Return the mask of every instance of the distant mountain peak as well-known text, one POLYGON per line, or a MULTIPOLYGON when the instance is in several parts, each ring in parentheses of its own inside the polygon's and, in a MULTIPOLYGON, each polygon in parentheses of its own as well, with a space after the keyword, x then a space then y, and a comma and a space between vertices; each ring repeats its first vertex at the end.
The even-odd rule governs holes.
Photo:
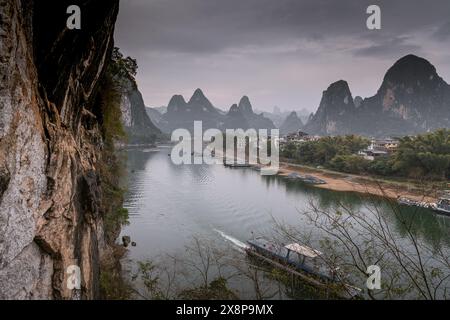
POLYGON ((203 92, 200 88, 197 88, 194 92, 190 100, 190 102, 192 101, 196 101, 200 100, 207 99, 203 92))
POLYGON ((234 113, 239 112, 239 109, 237 104, 233 104, 230 108, 228 113, 230 114, 234 113))
POLYGON ((356 109, 354 105, 353 98, 347 82, 342 79, 331 84, 323 93, 319 108, 312 118, 310 118, 306 126, 306 130, 309 131, 321 134, 334 134, 345 133, 349 130, 348 125, 356 109))
POLYGON ((174 95, 169 102, 169 105, 174 104, 186 103, 186 102, 183 96, 181 95, 174 95))
POLYGON ((427 60, 426 59, 413 54, 409 54, 402 57, 395 62, 393 66, 407 64, 411 64, 409 63, 416 64, 420 64, 432 66, 432 64, 427 60))
POLYGON ((345 109, 354 108, 353 100, 348 83, 344 80, 340 80, 331 84, 323 93, 322 100, 319 109, 330 108, 337 108, 345 110, 345 109))
POLYGON ((331 84, 330 84, 326 91, 345 91, 350 92, 349 86, 346 80, 339 80, 335 82, 331 84))
POLYGON ((440 79, 437 75, 436 69, 428 60, 411 54, 403 57, 394 63, 392 67, 386 72, 383 83, 385 84, 389 83, 394 84, 404 84, 413 85, 417 84, 417 81, 427 81, 435 79, 437 80, 440 79))
POLYGON ((253 113, 253 109, 249 99, 248 96, 243 96, 240 101, 238 106, 241 111, 242 112, 246 115, 254 114, 253 113))
POLYGON ((174 95, 170 100, 168 105, 167 107, 167 111, 168 113, 175 112, 179 111, 180 109, 185 107, 187 103, 182 95, 174 95))
POLYGON ((203 128, 216 128, 220 129, 237 128, 273 129, 275 127, 271 120, 261 115, 256 115, 253 111, 249 98, 246 96, 242 97, 239 104, 233 104, 227 113, 219 111, 211 103, 206 97, 201 89, 196 89, 190 100, 186 103, 183 97, 179 95, 173 96, 169 103, 167 113, 163 114, 159 122, 162 130, 169 133, 177 128, 185 128, 189 130, 193 130, 193 125, 194 121, 203 121, 203 128))
POLYGON ((278 106, 274 106, 273 109, 272 113, 277 115, 281 114, 281 111, 279 107, 278 106))
POLYGON ((194 109, 198 109, 202 111, 217 112, 217 111, 212 104, 204 94, 202 90, 198 87, 194 92, 188 103, 188 105, 194 109))
POLYGON ((286 117, 286 118, 280 128, 280 132, 283 134, 287 134, 296 132, 303 128, 303 123, 299 117, 298 118, 297 112, 293 111, 286 117))
POLYGON ((240 100, 239 104, 240 102, 240 104, 243 103, 250 104, 250 100, 249 100, 248 96, 244 95, 240 100))

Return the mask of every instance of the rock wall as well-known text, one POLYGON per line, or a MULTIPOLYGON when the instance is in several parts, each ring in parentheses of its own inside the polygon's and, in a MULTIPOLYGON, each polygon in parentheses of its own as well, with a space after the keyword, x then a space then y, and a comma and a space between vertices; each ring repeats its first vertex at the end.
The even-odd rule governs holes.
POLYGON ((305 126, 304 129, 307 133, 323 135, 339 135, 352 133, 352 127, 356 121, 354 116, 356 108, 354 104, 352 95, 347 82, 343 80, 339 80, 328 87, 323 93, 321 101, 318 109, 305 126))
POLYGON ((161 138, 162 133, 149 118, 142 95, 137 86, 134 80, 128 79, 121 79, 121 106, 122 120, 126 134, 127 132, 128 143, 133 144, 152 144, 161 138))
POLYGON ((94 103, 99 80, 102 76, 113 45, 114 24, 118 11, 118 0, 106 1, 52 1, 0 0, 0 227, 0 299, 46 299, 97 298, 99 293, 99 262, 110 250, 104 239, 101 200, 101 182, 97 172, 102 141, 97 117, 100 109, 94 103), (73 4, 80 5, 82 12, 82 30, 70 30, 66 29, 67 7, 73 4), (81 291, 69 290, 66 284, 69 276, 65 269, 70 265, 78 265, 81 270, 81 291))

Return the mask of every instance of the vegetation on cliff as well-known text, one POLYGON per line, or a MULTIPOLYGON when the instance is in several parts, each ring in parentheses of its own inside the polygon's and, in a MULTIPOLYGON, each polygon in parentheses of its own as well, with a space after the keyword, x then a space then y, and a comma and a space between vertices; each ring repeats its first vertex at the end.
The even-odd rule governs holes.
POLYGON ((120 118, 122 122, 123 128, 127 136, 127 142, 130 144, 153 144, 158 140, 163 138, 161 131, 155 126, 147 115, 146 108, 142 95, 139 90, 135 77, 137 73, 138 66, 136 60, 130 57, 126 57, 121 53, 119 48, 115 47, 113 50, 110 65, 108 69, 108 74, 115 83, 119 97, 119 102, 121 114, 120 118))
MULTIPOLYGON (((104 226, 106 239, 110 244, 114 244, 120 232, 121 227, 128 224, 128 210, 123 207, 125 189, 123 185, 125 170, 125 156, 117 149, 118 145, 140 141, 154 142, 157 138, 150 132, 151 137, 147 139, 139 139, 132 125, 128 127, 124 117, 123 102, 124 96, 128 99, 137 89, 135 78, 138 66, 136 60, 129 57, 124 57, 118 48, 113 48, 106 71, 103 76, 100 85, 97 98, 102 138, 101 158, 98 169, 102 187, 102 211, 104 215, 104 226)), ((125 299, 129 297, 130 289, 121 275, 120 259, 124 252, 123 246, 115 245, 112 256, 101 264, 100 281, 100 289, 102 298, 109 299, 125 299)), ((125 110, 133 113, 137 110, 125 110)))
POLYGON ((100 104, 102 111, 103 119, 101 127, 103 138, 102 160, 99 167, 103 188, 103 204, 105 215, 105 229, 107 237, 112 240, 116 238, 117 234, 121 226, 127 223, 128 217, 127 211, 122 207, 124 190, 120 185, 121 179, 124 173, 124 160, 116 150, 115 145, 119 142, 126 140, 126 135, 121 121, 120 102, 120 94, 109 72, 105 76, 101 86, 100 95, 100 104))
MULTIPOLYGON (((121 95, 120 86, 115 76, 119 70, 124 70, 118 67, 112 58, 102 79, 99 90, 98 97, 98 102, 100 109, 101 121, 102 144, 101 158, 98 169, 103 192, 101 205, 104 216, 104 226, 105 236, 108 242, 113 244, 118 236, 122 226, 128 224, 128 211, 123 206, 125 189, 122 185, 122 180, 124 177, 125 157, 115 148, 119 144, 127 141, 127 135, 123 126, 121 110, 120 106, 121 102, 121 95)), ((109 299, 124 299, 128 297, 128 288, 121 276, 120 259, 123 253, 122 247, 115 245, 112 256, 108 260, 102 261, 100 273, 100 291, 102 298, 109 299)))

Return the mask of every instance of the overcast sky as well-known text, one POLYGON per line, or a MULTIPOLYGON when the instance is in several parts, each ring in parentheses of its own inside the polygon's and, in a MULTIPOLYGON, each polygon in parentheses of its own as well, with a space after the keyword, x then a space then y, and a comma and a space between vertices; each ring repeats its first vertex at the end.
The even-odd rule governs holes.
POLYGON ((438 72, 446 81, 450 83, 450 0, 388 0, 384 1, 364 0, 123 0, 121 6, 116 31, 116 44, 126 54, 138 59, 138 84, 148 106, 166 106, 172 94, 182 94, 188 100, 196 88, 202 88, 205 94, 217 108, 227 109, 244 95, 249 96, 255 109, 271 111, 274 105, 286 110, 305 108, 315 112, 323 92, 332 82, 342 79, 348 81, 352 94, 367 97, 375 94, 387 69, 402 56, 411 53, 424 57, 434 64, 438 72), (381 8, 382 30, 368 30, 366 26, 366 8, 371 4, 378 4, 381 8))

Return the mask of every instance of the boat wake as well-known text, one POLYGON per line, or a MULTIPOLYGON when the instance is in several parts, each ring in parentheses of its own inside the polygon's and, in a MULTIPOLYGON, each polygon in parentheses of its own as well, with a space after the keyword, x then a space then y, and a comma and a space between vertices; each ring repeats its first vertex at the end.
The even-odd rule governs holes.
POLYGON ((216 229, 213 230, 215 231, 221 235, 224 239, 230 242, 234 245, 239 249, 243 250, 249 248, 249 246, 243 242, 231 236, 226 234, 220 230, 216 229))

